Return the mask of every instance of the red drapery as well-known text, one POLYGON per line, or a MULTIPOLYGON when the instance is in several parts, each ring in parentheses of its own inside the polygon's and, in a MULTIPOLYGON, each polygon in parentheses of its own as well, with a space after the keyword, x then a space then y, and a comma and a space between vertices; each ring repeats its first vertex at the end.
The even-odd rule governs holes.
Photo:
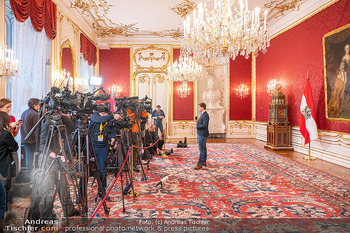
POLYGON ((46 34, 49 40, 53 40, 56 36, 57 32, 57 22, 56 5, 50 0, 10 0, 11 8, 14 14, 16 19, 20 22, 25 22, 30 16, 31 22, 35 31, 40 32, 45 28, 46 34))
POLYGON ((80 51, 83 55, 83 57, 85 61, 88 61, 88 64, 91 65, 95 66, 97 62, 97 50, 95 45, 82 34, 80 34, 80 36, 81 46, 80 51))

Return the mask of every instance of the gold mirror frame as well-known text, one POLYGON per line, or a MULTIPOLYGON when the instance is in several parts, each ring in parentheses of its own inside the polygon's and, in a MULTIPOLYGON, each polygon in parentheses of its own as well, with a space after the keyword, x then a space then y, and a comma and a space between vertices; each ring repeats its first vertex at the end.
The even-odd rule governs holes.
POLYGON ((63 42, 60 49, 60 53, 59 68, 59 73, 62 69, 62 57, 63 49, 66 48, 70 48, 72 56, 73 66, 73 71, 72 75, 73 81, 73 88, 74 86, 76 75, 76 61, 74 53, 74 50, 72 45, 68 38, 67 40, 63 42))

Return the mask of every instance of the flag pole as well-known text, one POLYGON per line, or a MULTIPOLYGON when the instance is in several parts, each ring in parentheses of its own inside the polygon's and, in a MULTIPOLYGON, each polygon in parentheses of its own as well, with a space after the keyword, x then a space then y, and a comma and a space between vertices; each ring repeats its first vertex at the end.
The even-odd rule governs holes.
POLYGON ((309 142, 309 146, 308 150, 309 148, 308 152, 309 150, 308 156, 304 156, 303 159, 311 161, 312 160, 316 160, 316 158, 311 156, 311 142, 309 142))

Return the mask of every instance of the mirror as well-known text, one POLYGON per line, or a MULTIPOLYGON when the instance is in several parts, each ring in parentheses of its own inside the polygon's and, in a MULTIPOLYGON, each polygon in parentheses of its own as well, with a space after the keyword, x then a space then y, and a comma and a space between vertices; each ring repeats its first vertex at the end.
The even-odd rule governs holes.
MULTIPOLYGON (((75 68, 74 64, 75 62, 74 51, 72 46, 68 39, 67 41, 66 41, 62 44, 61 48, 60 73, 61 78, 67 79, 65 80, 67 81, 69 77, 69 86, 72 87, 73 85, 74 80, 75 76, 75 68)), ((64 86, 65 85, 68 83, 64 82, 64 86)))

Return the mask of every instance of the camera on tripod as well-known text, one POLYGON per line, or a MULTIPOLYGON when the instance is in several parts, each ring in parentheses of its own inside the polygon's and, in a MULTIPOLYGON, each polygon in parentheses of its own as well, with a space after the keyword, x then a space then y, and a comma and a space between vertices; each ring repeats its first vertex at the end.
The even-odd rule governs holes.
POLYGON ((185 136, 184 141, 185 142, 179 141, 179 143, 177 144, 177 148, 187 148, 187 139, 185 136))

